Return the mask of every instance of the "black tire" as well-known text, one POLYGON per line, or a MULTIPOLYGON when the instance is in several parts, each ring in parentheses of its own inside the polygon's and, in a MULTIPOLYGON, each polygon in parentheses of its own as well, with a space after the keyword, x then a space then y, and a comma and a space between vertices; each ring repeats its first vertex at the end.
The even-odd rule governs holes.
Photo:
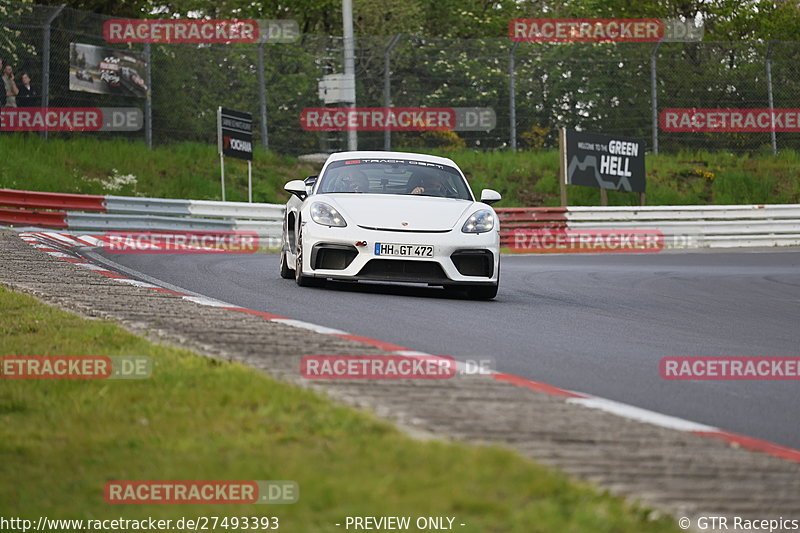
POLYGON ((468 297, 474 299, 484 299, 486 300, 495 298, 498 291, 500 279, 500 270, 498 265, 497 280, 497 284, 493 285, 476 285, 468 287, 467 292, 468 297))
POLYGON ((472 286, 467 286, 467 294, 469 298, 474 299, 492 299, 496 297, 498 290, 498 285, 476 285, 472 286))
POLYGON ((297 251, 294 275, 297 285, 303 287, 317 287, 324 284, 324 279, 321 279, 302 275, 302 262, 303 258, 302 249, 302 229, 299 229, 297 237, 297 251))
POLYGON ((281 250, 280 255, 280 274, 281 278, 286 279, 293 279, 295 276, 294 271, 288 267, 288 263, 286 257, 286 252, 281 250))

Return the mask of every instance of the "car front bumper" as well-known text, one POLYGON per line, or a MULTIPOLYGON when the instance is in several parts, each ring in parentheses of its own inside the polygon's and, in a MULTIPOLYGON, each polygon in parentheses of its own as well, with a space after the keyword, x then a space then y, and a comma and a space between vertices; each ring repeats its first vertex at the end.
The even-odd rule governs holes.
POLYGON ((457 229, 439 233, 376 230, 350 226, 342 228, 325 226, 306 221, 303 225, 303 273, 307 276, 346 280, 398 281, 438 285, 479 284, 494 285, 498 283, 499 256, 499 232, 495 230, 478 234, 466 234, 457 229), (434 246, 433 257, 390 257, 374 254, 375 243, 389 243, 434 246))

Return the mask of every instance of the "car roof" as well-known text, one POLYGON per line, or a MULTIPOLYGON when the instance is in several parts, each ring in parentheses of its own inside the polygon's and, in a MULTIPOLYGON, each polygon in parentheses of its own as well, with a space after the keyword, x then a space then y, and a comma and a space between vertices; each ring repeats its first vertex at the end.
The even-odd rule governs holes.
POLYGON ((343 152, 332 153, 329 157, 326 163, 336 161, 363 158, 388 159, 400 159, 421 161, 451 166, 459 168, 451 159, 432 155, 408 152, 378 151, 347 151, 343 152))

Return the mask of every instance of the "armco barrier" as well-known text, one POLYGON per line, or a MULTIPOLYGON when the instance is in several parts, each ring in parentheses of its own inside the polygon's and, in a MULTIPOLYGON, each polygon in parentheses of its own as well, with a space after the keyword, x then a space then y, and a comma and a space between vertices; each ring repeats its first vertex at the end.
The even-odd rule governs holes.
POLYGON ((283 205, 277 204, 207 201, 131 197, 66 194, 0 189, 0 224, 64 229, 92 233, 108 231, 141 231, 145 230, 168 231, 253 231, 261 237, 279 237, 281 233, 283 213, 283 205), (20 209, 7 209, 6 206, 20 209))
MULTIPOLYGON (((498 208, 497 212, 501 223, 501 244, 513 250, 515 234, 536 229, 553 233, 584 230, 654 230, 663 233, 665 247, 731 247, 800 245, 800 205, 788 205, 597 207, 498 208)), ((276 204, 66 194, 0 189, 0 224, 64 229, 89 232, 152 230, 176 231, 207 230, 229 231, 244 230, 256 232, 261 237, 280 237, 284 205, 276 204)))
POLYGON ((58 228, 60 229, 67 228, 66 213, 54 211, 38 211, 22 209, 8 209, 0 208, 0 222, 7 224, 22 226, 36 226, 50 228, 58 228))
POLYGON ((65 209, 95 211, 104 211, 104 196, 60 193, 53 193, 6 189, 0 189, 0 206, 45 209, 65 209))
POLYGON ((672 248, 778 246, 800 246, 800 204, 783 205, 667 206, 619 207, 519 208, 497 209, 501 225, 501 244, 514 250, 515 234, 535 230, 556 233, 564 231, 619 230, 649 230, 660 231, 664 236, 664 246, 672 248))

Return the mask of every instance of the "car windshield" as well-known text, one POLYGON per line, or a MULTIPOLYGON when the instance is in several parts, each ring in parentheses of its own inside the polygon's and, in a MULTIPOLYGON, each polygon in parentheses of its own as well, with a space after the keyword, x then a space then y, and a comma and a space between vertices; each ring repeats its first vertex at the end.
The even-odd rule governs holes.
POLYGON ((365 193, 431 196, 472 200, 468 187, 458 170, 452 167, 435 163, 411 160, 385 159, 355 159, 332 162, 327 168, 321 180, 317 193, 365 193))

